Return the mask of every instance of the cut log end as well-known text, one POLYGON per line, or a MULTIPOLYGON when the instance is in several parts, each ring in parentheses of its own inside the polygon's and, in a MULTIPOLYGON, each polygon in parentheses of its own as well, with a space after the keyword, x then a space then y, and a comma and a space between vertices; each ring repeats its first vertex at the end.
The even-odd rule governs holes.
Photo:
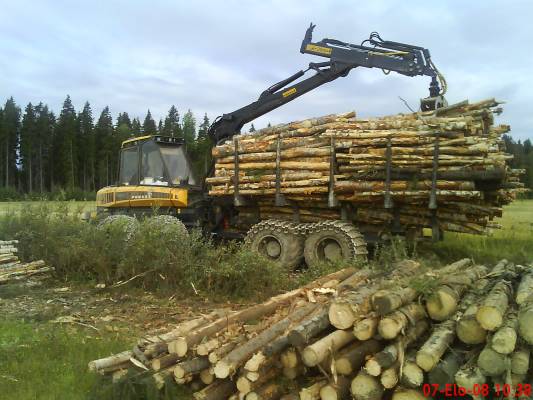
POLYGON ((503 317, 501 311, 494 307, 484 306, 480 307, 476 315, 477 320, 483 329, 490 331, 494 331, 501 326, 503 321, 503 317))
POLYGON ((230 365, 227 364, 223 361, 218 361, 214 368, 214 372, 215 376, 219 379, 224 379, 228 377, 232 373, 230 365))
POLYGON ((353 326, 355 318, 351 305, 343 303, 332 303, 329 309, 329 318, 330 322, 335 328, 340 329, 347 329, 353 326))
POLYGON ((383 393, 383 388, 378 379, 367 374, 361 371, 352 381, 351 386, 351 390, 353 397, 357 400, 381 400, 383 393))

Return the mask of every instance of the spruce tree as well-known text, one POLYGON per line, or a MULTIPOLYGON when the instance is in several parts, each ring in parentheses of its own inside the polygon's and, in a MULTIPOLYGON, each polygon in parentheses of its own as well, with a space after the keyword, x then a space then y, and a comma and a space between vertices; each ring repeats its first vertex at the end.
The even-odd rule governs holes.
POLYGON ((141 136, 142 132, 142 129, 141 124, 139 118, 134 118, 132 122, 131 132, 131 136, 134 137, 136 137, 141 136))
POLYGON ((157 129, 156 124, 153 118, 152 117, 150 110, 148 110, 143 125, 143 134, 146 135, 153 135, 157 133, 157 129))
POLYGON ((30 103, 25 107, 25 112, 22 119, 22 123, 20 131, 20 167, 24 189, 31 193, 33 190, 33 184, 34 178, 33 174, 35 167, 34 158, 35 160, 35 145, 37 132, 36 119, 33 105, 30 103))
POLYGON ((46 190, 48 185, 47 182, 50 182, 50 189, 51 191, 52 169, 52 164, 53 160, 51 154, 55 121, 54 115, 49 111, 48 107, 40 103, 35 107, 36 121, 36 132, 37 132, 35 145, 36 147, 36 170, 38 171, 38 175, 36 178, 36 182, 41 194, 46 190))
POLYGON ((130 129, 132 128, 132 123, 129 116, 127 112, 123 112, 125 113, 119 113, 117 120, 117 127, 121 125, 125 125, 126 126, 130 129))
POLYGON ((209 119, 205 113, 201 124, 199 125, 198 134, 194 150, 195 155, 193 161, 195 165, 195 171, 197 176, 203 179, 206 175, 208 171, 211 161, 211 155, 212 141, 208 134, 210 123, 209 119))
POLYGON ((253 123, 252 123, 249 129, 250 134, 251 133, 256 131, 256 130, 253 123))
POLYGON ((17 154, 20 124, 20 119, 21 111, 12 97, 6 101, 3 111, 0 132, 0 160, 2 182, 4 187, 7 187, 11 186, 16 187, 17 171, 17 154))
POLYGON ((114 158, 113 154, 116 149, 113 134, 113 120, 107 105, 102 111, 94 128, 96 145, 97 162, 96 167, 96 178, 97 188, 99 188, 110 185, 114 180, 113 172, 114 168, 113 163, 114 158))
POLYGON ((182 129, 180 125, 180 118, 179 113, 176 107, 172 105, 168 112, 167 116, 164 121, 162 134, 168 136, 183 138, 182 129))
POLYGON ((78 141, 80 150, 79 155, 79 172, 78 181, 83 190, 88 191, 95 188, 96 156, 96 146, 93 128, 93 123, 92 110, 89 103, 87 101, 81 113, 78 114, 78 141))
POLYGON ((190 109, 183 115, 183 123, 182 127, 184 140, 188 148, 193 149, 195 141, 196 135, 196 121, 194 116, 190 109))
POLYGON ((58 119, 57 123, 54 147, 54 159, 57 164, 56 173, 56 181, 62 187, 72 189, 77 185, 76 179, 78 168, 77 146, 76 135, 77 126, 75 110, 69 95, 66 96, 62 110, 58 119))

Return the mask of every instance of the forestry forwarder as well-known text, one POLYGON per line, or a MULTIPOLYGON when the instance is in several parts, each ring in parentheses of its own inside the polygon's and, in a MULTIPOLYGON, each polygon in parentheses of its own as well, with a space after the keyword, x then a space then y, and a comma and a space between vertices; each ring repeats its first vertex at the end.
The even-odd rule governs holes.
MULTIPOLYGON (((101 226, 119 222, 134 228, 135 218, 152 215, 155 207, 160 215, 154 218, 155 222, 177 224, 179 229, 198 227, 218 238, 245 238, 252 248, 270 258, 286 265, 294 265, 300 262, 305 254, 307 264, 328 260, 366 257, 366 244, 355 225, 347 217, 339 221, 326 221, 310 224, 272 220, 259 220, 246 232, 238 224, 238 207, 247 204, 248 200, 237 194, 226 198, 213 198, 209 196, 205 182, 201 182, 194 176, 183 140, 177 138, 154 135, 134 138, 124 141, 121 146, 118 185, 102 188, 97 194, 97 212, 101 226)), ((209 134, 215 145, 231 138, 247 123, 330 81, 346 76, 355 67, 380 68, 387 74, 392 71, 408 76, 424 75, 431 77, 429 92, 430 96, 421 100, 421 111, 433 110, 448 105, 443 96, 446 90, 446 82, 431 60, 429 51, 421 47, 384 40, 375 32, 359 46, 333 39, 323 39, 318 42, 312 42, 312 33, 315 25, 311 24, 307 30, 299 52, 324 57, 328 61, 310 64, 307 70, 298 72, 266 89, 256 101, 235 111, 218 117, 210 127, 209 134), (307 71, 314 71, 315 74, 294 84, 289 85, 304 76, 307 71)), ((374 241, 378 239, 363 231, 366 241, 374 241)))

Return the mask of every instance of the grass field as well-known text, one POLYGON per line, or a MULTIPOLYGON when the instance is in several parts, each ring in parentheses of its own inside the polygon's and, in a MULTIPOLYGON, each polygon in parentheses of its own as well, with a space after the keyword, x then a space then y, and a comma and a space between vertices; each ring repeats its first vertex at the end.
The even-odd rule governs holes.
POLYGON ((83 329, 44 322, 7 319, 0 322, 0 399, 5 400, 19 399, 24 400, 54 400, 65 399, 74 400, 91 398, 104 389, 97 375, 87 373, 87 364, 90 360, 121 351, 125 348, 131 347, 131 343, 126 343, 114 334, 102 335, 83 329))
POLYGON ((503 218, 497 220, 502 226, 502 230, 495 230, 491 236, 480 236, 461 234, 445 233, 445 238, 442 242, 431 245, 431 250, 435 252, 438 257, 445 261, 455 260, 462 257, 471 257, 477 262, 495 262, 503 258, 507 259, 516 263, 533 263, 533 200, 519 200, 504 208, 503 218))

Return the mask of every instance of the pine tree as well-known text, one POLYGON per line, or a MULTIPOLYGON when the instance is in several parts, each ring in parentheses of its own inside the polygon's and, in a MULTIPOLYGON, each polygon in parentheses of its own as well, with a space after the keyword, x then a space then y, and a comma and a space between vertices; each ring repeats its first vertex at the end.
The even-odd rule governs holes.
POLYGON ((95 188, 96 157, 95 136, 94 138, 93 123, 92 110, 89 103, 86 102, 81 113, 78 114, 77 122, 78 130, 79 156, 79 172, 78 181, 83 189, 83 190, 88 191, 95 188))
POLYGON ((4 187, 16 186, 17 170, 17 153, 20 124, 20 117, 21 111, 12 97, 6 101, 2 114, 2 117, 0 133, 0 154, 1 177, 4 187))
POLYGON ((253 123, 252 123, 249 129, 250 134, 251 133, 256 131, 256 128, 255 128, 253 123))
POLYGON ((183 125, 182 127, 184 140, 188 148, 193 149, 196 136, 196 121, 194 116, 190 109, 183 115, 183 125))
POLYGON ((172 105, 168 112, 167 116, 164 121, 162 134, 166 136, 170 136, 174 137, 183 138, 182 129, 180 125, 180 118, 179 113, 176 107, 172 105))
POLYGON ((160 134, 162 133, 163 129, 163 121, 160 119, 158 123, 157 133, 158 132, 160 134))
POLYGON ((157 133, 157 129, 156 124, 153 118, 152 117, 150 110, 148 110, 143 125, 143 134, 146 135, 153 135, 157 133))
POLYGON ((22 123, 20 131, 20 162, 22 179, 25 190, 33 193, 33 182, 34 178, 33 174, 35 166, 34 160, 35 158, 35 145, 37 133, 36 118, 33 105, 30 103, 26 106, 24 115, 22 119, 22 123))

